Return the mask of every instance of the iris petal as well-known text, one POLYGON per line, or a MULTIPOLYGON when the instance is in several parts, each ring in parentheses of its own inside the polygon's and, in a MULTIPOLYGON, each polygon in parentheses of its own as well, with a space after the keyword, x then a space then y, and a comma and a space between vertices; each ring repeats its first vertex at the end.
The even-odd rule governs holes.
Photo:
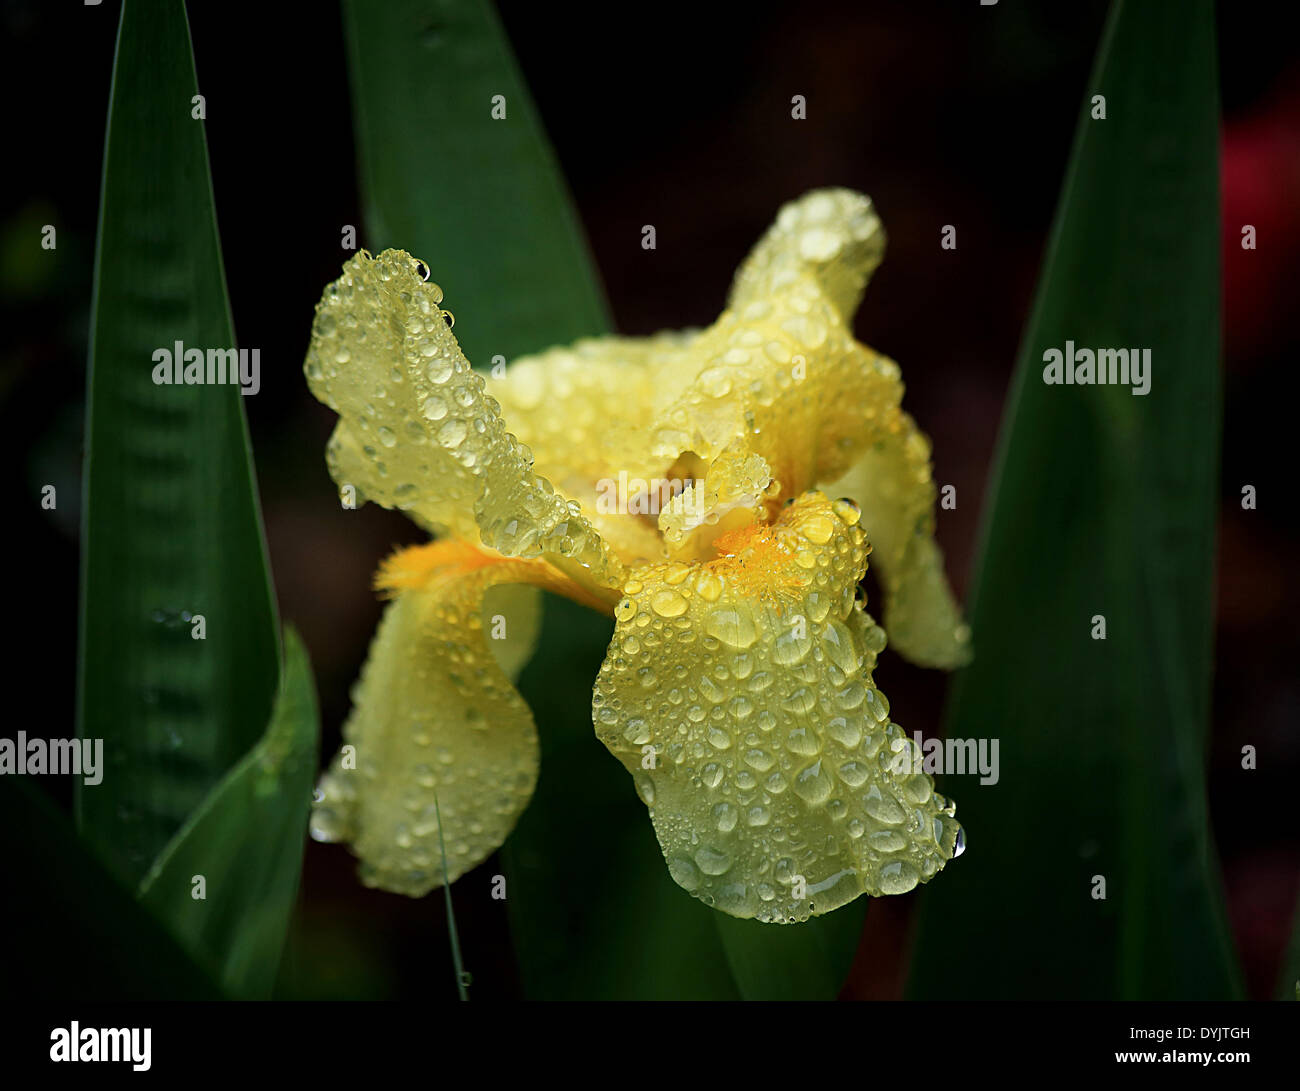
POLYGON ((346 263, 343 273, 318 303, 305 370, 313 393, 341 417, 328 451, 331 470, 340 487, 351 486, 365 499, 409 512, 428 528, 516 557, 545 557, 594 588, 612 588, 620 582, 622 566, 572 500, 556 492, 552 483, 532 471, 532 454, 508 431, 497 402, 486 393, 483 378, 471 370, 447 323, 440 288, 423 280, 420 264, 404 251, 388 250, 374 258, 363 250, 346 263))
POLYGON ((701 900, 731 915, 783 924, 828 912, 859 896, 901 893, 932 877, 958 850, 960 830, 952 805, 935 793, 911 740, 889 718, 888 703, 871 676, 886 637, 855 599, 869 549, 855 508, 810 492, 790 506, 773 526, 754 524, 719 537, 716 559, 702 564, 668 563, 637 569, 615 611, 616 629, 592 699, 597 736, 634 776, 674 880, 701 900))
POLYGON ((541 560, 510 560, 460 542, 449 541, 399 552, 381 568, 381 584, 397 597, 387 606, 353 697, 353 710, 343 730, 344 744, 321 781, 310 828, 317 840, 347 842, 361 861, 360 874, 365 884, 417 897, 442 884, 438 815, 440 811, 449 878, 453 880, 499 848, 531 797, 538 773, 538 743, 532 715, 501 664, 516 668, 531 641, 535 619, 528 601, 498 596, 497 590, 528 583, 583 599, 586 593, 541 560), (520 649, 493 654, 497 641, 520 649))
POLYGON ((825 488, 829 494, 848 496, 861 506, 863 526, 868 527, 873 548, 872 561, 878 567, 885 596, 884 622, 894 649, 922 666, 950 669, 964 665, 970 658, 970 632, 946 578, 942 554, 934 538, 935 485, 931 476, 930 443, 908 415, 900 412, 897 431, 888 434, 862 456, 846 476, 825 488))

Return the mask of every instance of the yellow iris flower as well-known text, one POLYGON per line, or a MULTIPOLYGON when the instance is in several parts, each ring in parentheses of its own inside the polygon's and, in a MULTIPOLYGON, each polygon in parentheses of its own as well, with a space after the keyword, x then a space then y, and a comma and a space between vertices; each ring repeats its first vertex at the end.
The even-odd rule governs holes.
POLYGON ((887 636, 866 612, 858 588, 870 553, 879 565, 892 643, 914 662, 951 669, 968 659, 968 633, 947 584, 934 538, 930 443, 903 408, 898 365, 854 340, 851 319, 884 250, 884 232, 868 198, 846 190, 819 190, 788 204, 737 273, 726 309, 709 329, 641 338, 600 337, 519 360, 500 378, 475 373, 459 348, 426 267, 405 252, 357 253, 318 304, 305 370, 313 393, 340 416, 327 453, 334 480, 363 499, 405 511, 437 540, 400 551, 382 564, 375 583, 391 597, 354 696, 343 749, 322 779, 311 825, 315 838, 350 843, 366 884, 419 897, 442 883, 438 813, 443 825, 449 880, 460 876, 500 847, 529 801, 538 774, 538 741, 530 711, 510 681, 532 649, 539 586, 614 616, 615 630, 591 700, 596 735, 631 774, 677 884, 730 915, 786 923, 828 912, 859 896, 901 893, 930 878, 963 848, 962 831, 871 677, 887 636))

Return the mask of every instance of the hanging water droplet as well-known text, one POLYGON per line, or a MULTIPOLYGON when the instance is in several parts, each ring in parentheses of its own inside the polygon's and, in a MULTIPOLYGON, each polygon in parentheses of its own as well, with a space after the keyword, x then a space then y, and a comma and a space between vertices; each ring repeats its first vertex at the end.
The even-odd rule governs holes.
POLYGON ((914 866, 905 860, 897 860, 889 863, 880 869, 880 887, 883 894, 892 895, 905 893, 914 888, 919 880, 919 876, 914 866))
POLYGON ((648 806, 653 806, 655 801, 656 795, 653 782, 646 772, 639 772, 634 779, 637 791, 644 803, 648 806))
POLYGON ((700 880, 699 870, 693 862, 686 858, 678 856, 671 858, 668 862, 668 867, 671 875, 675 882, 688 891, 693 891, 699 886, 700 880))

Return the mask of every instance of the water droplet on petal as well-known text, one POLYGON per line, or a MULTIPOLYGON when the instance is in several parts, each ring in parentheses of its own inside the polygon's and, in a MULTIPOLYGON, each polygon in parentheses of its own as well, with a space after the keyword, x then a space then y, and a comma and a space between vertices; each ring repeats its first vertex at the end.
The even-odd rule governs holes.
POLYGON ((732 858, 727 853, 706 845, 701 847, 695 854, 694 859, 700 870, 708 875, 717 876, 726 873, 732 865, 732 858))
POLYGON ((664 618, 673 618, 682 615, 687 610, 687 603, 684 597, 675 591, 663 590, 653 596, 650 604, 653 611, 664 618))
POLYGON ((725 645, 738 650, 742 650, 753 645, 757 638, 757 630, 752 620, 748 614, 732 607, 723 607, 711 612, 705 622, 705 631, 725 645))

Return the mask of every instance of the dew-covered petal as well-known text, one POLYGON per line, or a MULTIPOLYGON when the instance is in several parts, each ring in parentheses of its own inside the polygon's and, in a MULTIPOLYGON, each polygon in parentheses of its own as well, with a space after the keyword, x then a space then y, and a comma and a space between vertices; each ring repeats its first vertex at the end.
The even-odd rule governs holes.
POLYGON ((715 460, 738 445, 767 461, 785 499, 840 476, 895 422, 904 392, 897 364, 854 340, 850 323, 867 280, 883 254, 885 236, 869 199, 850 190, 817 190, 785 206, 737 273, 727 308, 708 329, 644 338, 594 338, 518 360, 488 385, 517 434, 537 454, 537 467, 570 496, 589 495, 595 481, 622 473, 645 480, 662 475, 704 477, 715 460))
POLYGON ((894 427, 862 455, 847 475, 825 488, 829 495, 848 497, 861 506, 861 522, 872 544, 872 563, 878 570, 884 594, 884 622, 892 648, 922 666, 950 669, 964 665, 971 657, 970 632, 946 577, 942 553, 934 539, 936 488, 932 477, 929 441, 906 413, 899 412, 894 427))
POLYGON ((647 457, 646 423, 653 418, 656 377, 666 362, 687 351, 696 334, 689 331, 642 338, 614 337, 585 339, 567 347, 559 347, 512 361, 503 373, 487 377, 487 390, 498 402, 514 433, 533 453, 536 471, 581 505, 582 513, 626 565, 662 559, 663 548, 652 515, 658 512, 668 468, 647 457))
POLYGON ((352 488, 356 498, 407 511, 425 526, 515 557, 544 557, 595 587, 613 587, 621 581, 621 566, 575 503, 532 470, 532 455, 509 430, 496 401, 486 393, 483 378, 472 371, 450 329, 440 287, 423 279, 428 271, 405 251, 388 250, 375 257, 362 250, 345 264, 342 276, 328 287, 317 307, 305 369, 312 392, 341 417, 328 450, 331 471, 341 489, 352 488))
POLYGON ((854 339, 852 321, 867 280, 884 253, 884 232, 868 198, 849 190, 816 190, 787 205, 738 271, 727 307, 715 323, 672 352, 661 353, 653 363, 652 401, 637 449, 645 451, 646 466, 671 466, 689 458, 704 471, 738 444, 767 462, 777 486, 768 501, 773 506, 845 474, 865 452, 899 428, 904 389, 898 364, 854 339))
POLYGON ((652 447, 660 459, 688 449, 709 462, 739 437, 771 466, 785 500, 845 472, 857 454, 873 440, 872 431, 903 395, 897 365, 854 340, 852 318, 870 275, 884 255, 885 235, 868 197, 845 189, 815 190, 787 204, 737 272, 725 312, 691 344, 691 358, 664 369, 657 387, 673 394, 656 417, 652 447))
POLYGON ((417 897, 442 884, 438 815, 440 810, 450 880, 475 866, 501 845, 531 797, 538 771, 538 743, 532 715, 501 665, 517 670, 535 633, 535 605, 505 589, 527 583, 582 598, 585 592, 542 561, 507 559, 458 541, 446 541, 399 552, 382 566, 378 583, 396 597, 386 608, 353 698, 353 710, 343 729, 344 744, 319 784, 320 801, 313 808, 310 831, 317 840, 347 842, 358 857, 364 884, 417 897))
POLYGON ((684 889, 726 913, 776 923, 799 921, 833 910, 860 895, 899 894, 930 878, 961 848, 952 804, 938 795, 871 675, 886 637, 854 598, 869 550, 854 507, 812 492, 793 502, 774 525, 752 524, 718 538, 716 560, 698 564, 671 562, 635 570, 615 611, 616 629, 592 699, 596 734, 627 769, 648 808, 671 874, 684 889))
POLYGON ((724 311, 715 323, 691 342, 690 350, 668 360, 659 370, 655 385, 662 397, 650 416, 641 445, 651 466, 671 466, 688 454, 706 467, 738 442, 766 461, 779 485, 779 500, 797 496, 821 480, 831 480, 845 472, 901 403, 903 389, 897 364, 857 342, 844 318, 811 278, 803 278, 787 286, 782 294, 724 311))
POLYGON ((516 680, 534 652, 540 634, 543 608, 542 595, 538 587, 523 584, 502 583, 487 587, 483 600, 482 615, 489 637, 489 646, 502 670, 512 681, 516 680), (493 629, 504 635, 493 639, 493 629))
POLYGON ((654 382, 662 367, 689 349, 698 332, 691 331, 640 338, 615 336, 583 339, 570 346, 553 348, 518 358, 499 374, 486 377, 486 391, 497 400, 515 435, 533 452, 536 470, 575 499, 628 454, 628 433, 642 428, 659 395, 654 382))
POLYGON ((925 437, 902 408, 903 386, 897 364, 854 339, 852 315, 884 251, 885 235, 869 198, 846 189, 817 190, 786 205, 736 274, 727 309, 708 329, 646 338, 596 338, 520 360, 488 385, 521 439, 536 452, 538 470, 581 503, 584 514, 628 566, 660 559, 705 559, 712 539, 743 521, 770 521, 785 500, 844 477, 860 465, 873 467, 873 478, 860 499, 849 487, 840 491, 871 507, 868 533, 881 520, 879 555, 887 584, 886 614, 899 628, 896 646, 922 663, 952 667, 967 658, 965 629, 943 576, 933 538, 934 491, 925 437), (635 482, 673 481, 676 496, 658 509, 658 535, 644 512, 600 510, 599 487, 621 478, 635 482), (749 478, 757 464, 766 467, 772 484, 757 495, 749 478))
POLYGON ((776 220, 737 271, 728 306, 737 310, 784 292, 801 280, 811 280, 846 320, 851 319, 861 301, 867 282, 884 257, 887 236, 869 198, 848 189, 815 190, 781 207, 776 220))

